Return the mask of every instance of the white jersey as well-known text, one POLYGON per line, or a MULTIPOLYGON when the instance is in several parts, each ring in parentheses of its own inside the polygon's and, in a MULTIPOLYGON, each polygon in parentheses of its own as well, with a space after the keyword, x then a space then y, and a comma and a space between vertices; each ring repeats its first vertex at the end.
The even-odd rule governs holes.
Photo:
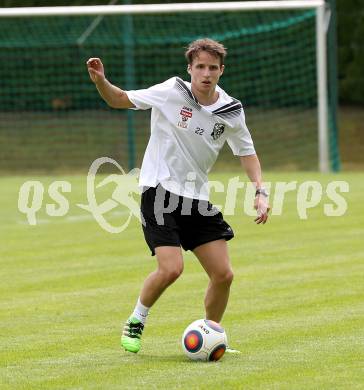
POLYGON ((177 77, 173 77, 164 82, 145 89, 126 92, 130 101, 135 105, 135 109, 152 109, 151 118, 151 133, 142 164, 139 181, 140 186, 155 187, 160 183, 165 189, 175 194, 197 199, 208 200, 208 174, 216 160, 219 152, 226 140, 235 155, 242 156, 256 154, 250 133, 245 123, 244 111, 240 102, 230 96, 217 85, 216 89, 219 94, 217 102, 209 106, 201 106, 192 93, 190 83, 184 81, 177 77))

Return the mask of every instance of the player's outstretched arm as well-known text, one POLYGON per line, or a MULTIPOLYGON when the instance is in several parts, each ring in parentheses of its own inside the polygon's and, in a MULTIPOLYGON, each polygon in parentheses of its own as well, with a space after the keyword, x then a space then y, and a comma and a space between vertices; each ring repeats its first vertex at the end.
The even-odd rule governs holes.
MULTIPOLYGON (((256 154, 252 155, 240 156, 240 161, 246 172, 249 178, 255 185, 257 189, 262 189, 263 187, 261 168, 259 160, 256 154)), ((265 224, 268 218, 268 213, 270 209, 266 195, 261 194, 257 194, 254 203, 254 207, 257 211, 257 217, 254 221, 258 224, 262 223, 265 224)))
POLYGON ((86 63, 89 74, 91 79, 95 84, 98 91, 101 96, 110 107, 115 108, 131 108, 135 107, 133 103, 129 100, 128 95, 124 91, 117 87, 113 85, 106 79, 104 71, 104 66, 99 58, 90 58, 86 63))

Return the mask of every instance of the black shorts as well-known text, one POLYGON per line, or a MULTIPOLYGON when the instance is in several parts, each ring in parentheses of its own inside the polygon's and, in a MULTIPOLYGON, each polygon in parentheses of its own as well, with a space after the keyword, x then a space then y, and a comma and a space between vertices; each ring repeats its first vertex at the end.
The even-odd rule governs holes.
POLYGON ((208 242, 220 239, 230 240, 234 235, 232 228, 225 222, 222 215, 210 202, 201 200, 187 198, 173 194, 159 185, 155 187, 144 188, 141 200, 141 215, 145 239, 153 255, 155 255, 155 248, 159 246, 174 246, 178 247, 182 246, 184 250, 192 250, 198 246, 208 242))

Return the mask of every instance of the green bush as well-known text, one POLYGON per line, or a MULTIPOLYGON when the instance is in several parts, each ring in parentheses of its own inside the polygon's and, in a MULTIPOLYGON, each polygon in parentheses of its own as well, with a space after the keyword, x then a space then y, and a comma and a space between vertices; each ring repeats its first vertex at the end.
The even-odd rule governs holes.
POLYGON ((362 37, 364 36, 364 3, 360 0, 338 0, 337 4, 338 26, 338 60, 339 82, 339 97, 341 103, 352 104, 364 104, 364 79, 363 75, 364 63, 364 46, 362 37))

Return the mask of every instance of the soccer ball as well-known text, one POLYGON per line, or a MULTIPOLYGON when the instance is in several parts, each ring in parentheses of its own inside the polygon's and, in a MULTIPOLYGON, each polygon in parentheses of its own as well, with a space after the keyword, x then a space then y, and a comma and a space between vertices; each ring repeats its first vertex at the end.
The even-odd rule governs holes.
POLYGON ((188 326, 184 332, 182 338, 182 347, 186 355, 192 360, 209 361, 217 361, 224 355, 227 345, 227 338, 224 329, 216 322, 204 319, 200 319, 195 321, 188 326))

